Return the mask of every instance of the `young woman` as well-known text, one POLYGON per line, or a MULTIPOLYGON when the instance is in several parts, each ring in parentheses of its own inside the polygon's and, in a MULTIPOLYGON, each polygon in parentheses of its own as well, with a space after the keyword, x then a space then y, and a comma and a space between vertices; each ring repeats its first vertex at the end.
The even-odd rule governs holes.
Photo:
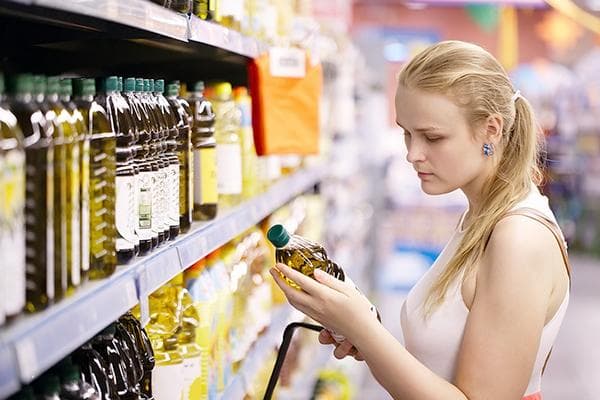
POLYGON ((447 41, 431 46, 420 53, 401 70, 396 96, 397 124, 403 128, 408 153, 407 158, 419 176, 423 192, 434 195, 461 189, 468 199, 469 205, 449 242, 432 267, 411 291, 400 313, 405 346, 399 343, 372 315, 368 301, 353 288, 317 270, 315 281, 279 263, 271 272, 293 306, 347 339, 340 344, 335 343, 327 331, 320 332, 320 342, 336 344, 335 357, 342 358, 349 354, 366 362, 377 380, 396 400, 457 399, 481 400, 541 399, 541 374, 565 313, 569 297, 569 274, 564 240, 546 198, 540 194, 541 172, 538 165, 540 139, 530 104, 513 87, 506 73, 494 57, 476 45, 455 41, 447 41), (279 272, 298 283, 303 290, 294 290, 282 280, 279 272))

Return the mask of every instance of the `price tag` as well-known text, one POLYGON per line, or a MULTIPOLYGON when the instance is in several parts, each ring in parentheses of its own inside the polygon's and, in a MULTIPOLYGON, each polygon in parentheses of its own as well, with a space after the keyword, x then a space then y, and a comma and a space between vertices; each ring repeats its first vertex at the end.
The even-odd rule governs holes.
POLYGON ((18 364, 20 368, 21 380, 26 383, 31 382, 37 375, 40 371, 38 365, 36 352, 34 343, 29 340, 25 339, 16 343, 15 347, 17 356, 18 364))
POLYGON ((301 78, 305 76, 306 72, 306 60, 304 51, 296 48, 290 48, 274 47, 269 50, 270 71, 271 75, 275 77, 301 78))

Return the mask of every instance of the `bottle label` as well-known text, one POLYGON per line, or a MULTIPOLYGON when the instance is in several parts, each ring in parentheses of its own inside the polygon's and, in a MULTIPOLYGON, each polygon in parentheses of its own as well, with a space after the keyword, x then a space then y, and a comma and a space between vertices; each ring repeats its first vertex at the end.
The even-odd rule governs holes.
POLYGON ((218 187, 218 194, 231 195, 241 194, 242 190, 242 170, 241 149, 239 144, 235 143, 236 144, 217 144, 216 154, 218 187))
POLYGON ((217 164, 217 152, 215 147, 210 147, 206 148, 202 148, 194 151, 194 204, 216 204, 218 201, 218 191, 217 164))
POLYGON ((116 184, 115 218, 116 228, 121 240, 117 240, 117 251, 125 249, 130 249, 134 247, 135 240, 133 231, 130 225, 131 220, 130 216, 133 212, 134 185, 132 176, 117 176, 115 180, 116 184))
POLYGON ((172 365, 156 365, 152 371, 152 394, 155 400, 179 400, 182 398, 184 382, 183 363, 172 365))
POLYGON ((152 204, 152 213, 151 217, 152 221, 152 230, 157 233, 164 231, 162 216, 162 207, 163 201, 161 196, 164 191, 164 185, 161 184, 161 170, 157 171, 153 171, 152 174, 153 177, 152 182, 152 195, 153 199, 152 204))
POLYGON ((152 236, 152 228, 153 194, 153 172, 149 171, 140 172, 138 197, 139 201, 139 214, 138 235, 141 240, 151 240, 152 236))
POLYGON ((69 205, 70 223, 70 245, 71 261, 70 270, 71 280, 70 284, 74 286, 79 286, 81 279, 81 234, 80 230, 81 222, 80 199, 80 151, 78 143, 76 143, 68 146, 68 156, 69 160, 68 169, 68 197, 67 201, 69 205))
POLYGON ((17 150, 12 150, 5 154, 5 157, 0 156, 0 197, 3 201, 0 205, 0 249, 5 265, 0 282, 4 284, 0 288, 4 296, 4 310, 0 310, 1 314, 5 311, 7 315, 14 315, 20 312, 24 306, 25 302, 25 224, 24 219, 25 185, 25 154, 17 150))
POLYGON ((168 203, 171 197, 171 189, 168 180, 168 166, 160 168, 158 175, 159 181, 158 179, 159 186, 157 187, 158 193, 158 197, 160 201, 159 207, 160 223, 161 228, 162 231, 167 230, 169 226, 168 209, 168 203))
POLYGON ((81 152, 81 227, 81 271, 89 271, 90 263, 90 207, 89 203, 90 183, 90 145, 89 140, 85 139, 81 144, 82 149, 81 152))
POLYGON ((169 215, 169 226, 179 226, 179 202, 180 198, 179 193, 179 163, 176 164, 169 165, 168 170, 168 180, 170 183, 170 200, 168 201, 169 215))
POLYGON ((132 177, 133 189, 131 193, 132 198, 131 203, 133 207, 129 214, 129 223, 130 229, 133 235, 134 243, 139 245, 139 237, 137 233, 139 222, 139 174, 137 174, 132 177))
POLYGON ((184 388, 183 391, 183 400, 193 400, 200 399, 202 387, 201 376, 202 359, 201 355, 196 357, 184 358, 183 363, 184 388))

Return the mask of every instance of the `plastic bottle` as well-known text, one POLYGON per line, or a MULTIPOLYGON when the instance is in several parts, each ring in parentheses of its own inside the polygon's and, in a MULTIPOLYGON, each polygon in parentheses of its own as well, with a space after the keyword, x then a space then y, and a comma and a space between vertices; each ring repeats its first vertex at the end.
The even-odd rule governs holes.
POLYGON ((151 340, 155 349, 156 365, 152 375, 152 392, 155 400, 165 400, 180 399, 183 394, 184 381, 183 364, 183 358, 180 353, 177 346, 177 338, 173 336, 171 337, 157 337, 151 340))
POLYGON ((193 197, 192 176, 192 168, 193 163, 192 159, 191 142, 191 127, 189 123, 190 116, 183 105, 182 100, 178 98, 179 87, 175 84, 168 84, 167 99, 177 121, 176 124, 178 130, 177 139, 177 149, 176 151, 179 163, 179 221, 180 231, 185 233, 190 229, 192 218, 193 197))
POLYGON ((125 398, 134 400, 147 399, 148 397, 142 393, 142 388, 144 372, 141 355, 138 351, 136 340, 132 333, 127 329, 125 325, 118 320, 115 324, 116 331, 115 336, 124 357, 124 362, 126 367, 128 387, 128 392, 125 398))
POLYGON ((68 364, 61 369, 60 374, 61 387, 60 396, 62 400, 100 400, 100 396, 91 385, 81 380, 81 372, 79 366, 75 364, 68 364))
POLYGON ((117 233, 116 244, 117 260, 119 264, 126 264, 134 258, 136 253, 136 244, 139 249, 139 241, 132 225, 131 217, 134 212, 134 184, 135 174, 131 164, 133 157, 131 146, 134 141, 134 126, 128 106, 121 101, 121 97, 118 92, 118 77, 112 76, 105 79, 100 79, 100 92, 96 99, 99 105, 105 109, 109 117, 111 129, 115 133, 116 141, 116 168, 115 191, 115 222, 117 233))
POLYGON ((99 352, 93 348, 91 342, 88 342, 75 351, 72 356, 73 362, 79 366, 81 370, 82 381, 89 384, 100 397, 103 400, 115 400, 119 399, 115 385, 110 374, 110 369, 109 365, 104 359, 99 352))
POLYGON ((118 320, 123 326, 131 334, 135 341, 135 350, 141 362, 143 370, 143 375, 140 383, 141 387, 140 388, 142 395, 148 398, 152 398, 151 383, 151 376, 155 363, 154 352, 149 338, 145 331, 141 326, 140 322, 130 313, 127 313, 118 320))
POLYGON ((115 134, 110 125, 110 121, 105 109, 95 101, 95 83, 93 79, 86 79, 81 81, 77 81, 75 102, 82 113, 89 127, 90 143, 90 251, 90 271, 89 275, 91 279, 103 278, 111 275, 116 268, 116 234, 114 210, 115 206, 116 141, 115 134))
POLYGON ((80 151, 79 134, 70 113, 60 99, 60 82, 58 77, 48 77, 47 82, 47 100, 56 115, 56 122, 63 134, 65 159, 65 203, 63 209, 65 213, 66 229, 64 244, 66 251, 62 258, 66 264, 66 271, 62 271, 62 280, 61 287, 66 287, 67 294, 72 294, 75 288, 81 284, 81 258, 80 251, 81 247, 80 190, 80 151))
POLYGON ((54 278, 54 298, 56 302, 61 299, 66 295, 67 289, 67 276, 68 272, 67 263, 67 219, 66 206, 67 184, 66 145, 64 132, 57 115, 53 108, 47 93, 47 80, 45 76, 37 75, 34 78, 34 95, 36 103, 45 115, 46 119, 53 127, 54 165, 54 265, 55 269, 54 278))
POLYGON ((193 158, 194 162, 193 175, 194 199, 193 220, 210 220, 215 218, 217 214, 219 197, 218 190, 217 149, 217 143, 214 137, 215 133, 215 115, 211 103, 204 96, 204 83, 200 81, 194 85, 194 90, 189 101, 193 116, 192 135, 193 158))
POLYGON ((132 364, 128 353, 123 344, 115 337, 116 333, 116 326, 111 324, 97 335, 92 341, 92 345, 97 352, 104 358, 109 367, 108 376, 116 389, 119 398, 131 399, 133 387, 131 380, 131 371, 127 368, 132 364))
MULTIPOLYGON (((80 174, 79 179, 78 195, 79 199, 79 236, 80 246, 79 251, 80 279, 82 283, 87 280, 89 272, 90 252, 89 253, 90 239, 89 186, 90 182, 89 165, 90 149, 88 127, 85 122, 82 114, 72 99, 73 93, 73 84, 72 79, 67 78, 60 80, 60 100, 66 109, 70 112, 71 120, 71 124, 75 127, 76 133, 75 141, 79 148, 79 170, 80 174)), ((74 176, 71 181, 74 185, 76 179, 74 176)))
POLYGON ((25 201, 25 152, 23 134, 15 116, 9 109, 6 100, 4 84, 4 77, 0 72, 0 217, 0 252, 3 256, 3 267, 0 276, 0 326, 4 321, 4 317, 13 317, 21 313, 25 305, 26 297, 25 281, 26 271, 25 244, 25 221, 24 217, 25 201))
POLYGON ((154 96, 158 110, 165 124, 165 133, 163 143, 165 150, 163 153, 163 159, 167 164, 166 186, 168 189, 168 197, 166 200, 166 213, 167 223, 170 233, 170 240, 173 240, 178 235, 180 230, 179 213, 180 206, 179 183, 179 172, 180 168, 177 153, 177 139, 178 135, 177 118, 168 101, 164 96, 164 80, 160 79, 154 82, 154 96))
POLYGON ((240 130, 243 177, 242 188, 242 196, 245 200, 258 194, 259 188, 257 173, 257 157, 253 135, 251 113, 251 100, 246 87, 236 87, 233 92, 236 105, 240 113, 240 130))
POLYGON ((215 137, 217 145, 216 151, 219 203, 227 207, 236 205, 241 201, 242 187, 242 172, 241 141, 239 133, 240 120, 239 111, 236 107, 232 99, 232 91, 231 84, 225 82, 214 85, 214 91, 213 108, 216 115, 215 128, 215 137))
POLYGON ((10 109, 15 115, 24 135, 26 171, 25 217, 26 269, 26 310, 30 312, 36 311, 46 308, 54 299, 54 165, 53 126, 47 122, 43 113, 35 103, 32 95, 33 87, 33 77, 28 74, 21 74, 9 81, 12 96, 10 100, 10 109))

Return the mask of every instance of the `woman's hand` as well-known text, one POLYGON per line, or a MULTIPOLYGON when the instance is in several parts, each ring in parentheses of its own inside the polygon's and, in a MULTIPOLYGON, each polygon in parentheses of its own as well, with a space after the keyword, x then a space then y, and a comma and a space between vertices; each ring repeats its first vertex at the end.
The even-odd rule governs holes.
POLYGON ((364 361, 364 359, 358 350, 347 340, 345 340, 341 343, 336 342, 329 331, 327 329, 323 329, 320 333, 318 338, 320 343, 324 345, 332 344, 335 346, 334 355, 338 359, 342 359, 348 356, 352 356, 358 361, 364 361))
MULTIPOLYGON (((345 337, 351 342, 354 335, 361 330, 368 329, 369 324, 379 323, 370 311, 371 305, 367 299, 353 286, 339 280, 320 270, 315 270, 315 280, 283 264, 277 264, 270 272, 292 306, 318 322, 330 330, 345 337), (280 273, 297 284, 301 290, 289 286, 282 277, 280 273)), ((337 352, 341 354, 347 345, 337 352)))

